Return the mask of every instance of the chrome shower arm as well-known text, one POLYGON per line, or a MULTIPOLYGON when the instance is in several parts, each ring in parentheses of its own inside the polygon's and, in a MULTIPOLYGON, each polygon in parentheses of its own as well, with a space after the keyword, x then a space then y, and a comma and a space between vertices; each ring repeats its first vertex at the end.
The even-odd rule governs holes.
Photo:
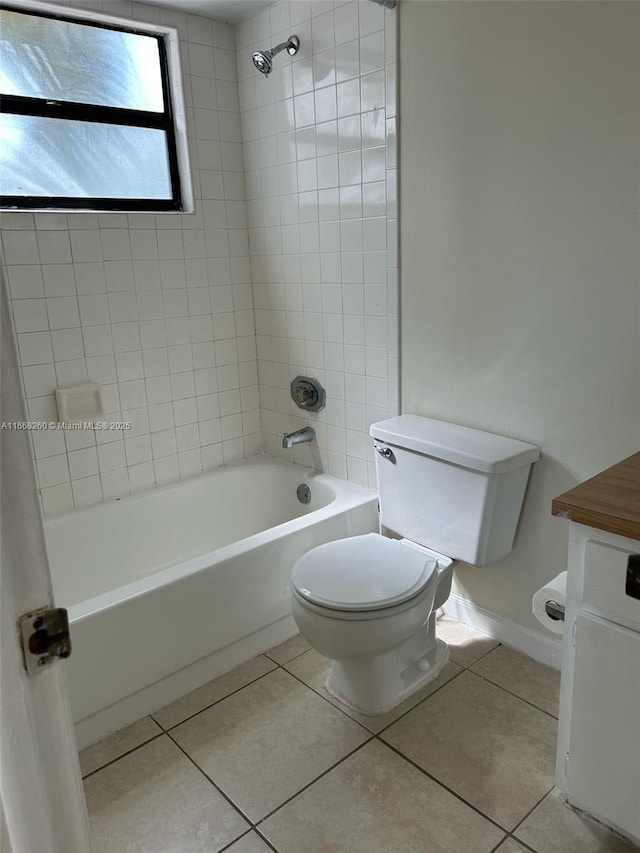
POLYGON ((288 40, 279 44, 271 49, 272 56, 274 56, 287 48, 288 54, 294 56, 299 48, 299 41, 296 36, 291 36, 288 40))
POLYGON ((255 51, 252 58, 255 66, 261 73, 268 77, 272 71, 273 65, 272 61, 274 56, 285 49, 290 56, 294 56, 300 49, 300 41, 297 36, 291 35, 287 41, 279 44, 275 48, 255 51))

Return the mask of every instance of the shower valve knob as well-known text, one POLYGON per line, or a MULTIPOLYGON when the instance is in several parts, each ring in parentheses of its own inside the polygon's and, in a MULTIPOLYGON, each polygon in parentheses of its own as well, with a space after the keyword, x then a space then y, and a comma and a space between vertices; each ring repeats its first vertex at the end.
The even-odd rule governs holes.
POLYGON ((319 382, 315 379, 308 377, 298 376, 291 382, 290 389, 291 397, 298 407, 307 411, 319 411, 325 406, 326 400, 326 392, 319 382))

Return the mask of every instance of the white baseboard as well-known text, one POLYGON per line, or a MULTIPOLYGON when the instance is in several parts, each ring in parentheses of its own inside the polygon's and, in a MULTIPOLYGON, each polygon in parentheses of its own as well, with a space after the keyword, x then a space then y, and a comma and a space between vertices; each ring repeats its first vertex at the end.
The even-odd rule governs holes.
POLYGON ((445 614, 467 625, 488 634, 503 643, 546 665, 559 670, 561 665, 562 639, 551 637, 523 626, 499 614, 488 610, 452 593, 442 608, 445 614))
POLYGON ((82 720, 75 722, 76 746, 81 750, 177 699, 296 634, 297 628, 292 616, 288 616, 210 655, 82 720))

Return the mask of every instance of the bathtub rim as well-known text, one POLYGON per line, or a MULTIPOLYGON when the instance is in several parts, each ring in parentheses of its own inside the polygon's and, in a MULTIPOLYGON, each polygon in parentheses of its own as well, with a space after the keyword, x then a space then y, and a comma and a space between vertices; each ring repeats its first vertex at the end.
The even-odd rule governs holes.
POLYGON ((187 484, 193 484, 219 473, 227 472, 236 468, 254 465, 273 465, 290 467, 294 466, 299 470, 327 476, 342 483, 346 483, 357 488, 374 492, 375 490, 322 472, 295 462, 269 456, 263 452, 253 456, 238 460, 226 465, 222 465, 168 482, 132 492, 118 497, 108 498, 83 507, 43 516, 43 523, 46 531, 47 524, 63 519, 67 519, 71 516, 80 517, 110 507, 114 504, 121 506, 129 506, 148 498, 167 495, 187 484))
MULTIPOLYGON (((229 544, 158 569, 142 577, 67 606, 71 623, 86 619, 108 608, 143 595, 160 586, 169 586, 190 575, 209 570, 218 564, 262 546, 270 544, 314 522, 318 522, 331 517, 348 508, 355 508, 377 500, 377 491, 295 463, 261 454, 250 458, 170 483, 164 486, 127 495, 118 501, 121 506, 125 501, 130 504, 157 494, 166 495, 191 483, 231 470, 253 464, 296 467, 303 481, 320 480, 332 490, 334 496, 328 503, 318 508, 229 544)), ((101 509, 106 501, 74 512, 51 517, 51 521, 74 514, 81 520, 83 514, 101 509)), ((57 602, 61 606, 65 606, 65 602, 57 602)))

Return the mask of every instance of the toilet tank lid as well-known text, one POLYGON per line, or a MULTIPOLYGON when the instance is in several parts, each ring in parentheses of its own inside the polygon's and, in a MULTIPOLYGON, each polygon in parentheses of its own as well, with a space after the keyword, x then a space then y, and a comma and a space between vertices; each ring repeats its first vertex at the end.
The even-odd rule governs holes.
POLYGON ((409 414, 399 416, 374 423, 370 428, 370 436, 392 446, 404 448, 467 468, 487 473, 499 474, 530 465, 540 458, 540 449, 536 446, 525 442, 460 425, 409 414))

